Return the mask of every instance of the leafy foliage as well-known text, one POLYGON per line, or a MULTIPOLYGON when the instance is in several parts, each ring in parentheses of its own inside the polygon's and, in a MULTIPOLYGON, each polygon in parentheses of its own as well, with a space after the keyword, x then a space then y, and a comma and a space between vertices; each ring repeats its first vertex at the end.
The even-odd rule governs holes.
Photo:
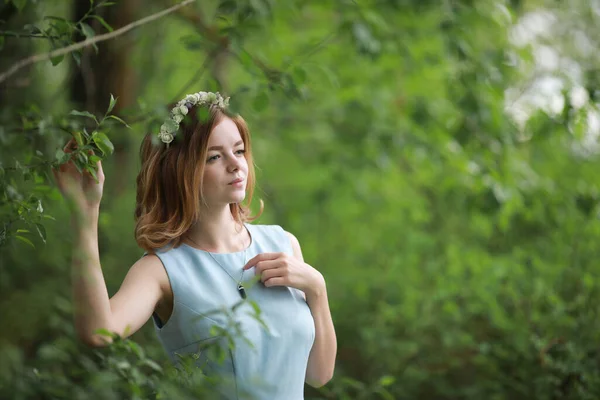
MULTIPOLYGON (((252 127, 254 156, 259 167, 260 196, 267 204, 261 223, 278 223, 299 237, 305 259, 325 274, 340 347, 335 379, 322 389, 307 389, 307 399, 532 399, 595 399, 600 395, 598 339, 600 208, 597 102, 600 84, 592 52, 583 52, 580 40, 597 47, 590 34, 599 14, 586 1, 559 7, 552 1, 434 1, 320 2, 226 1, 194 5, 138 31, 131 60, 143 82, 134 98, 116 112, 113 97, 106 112, 73 105, 67 95, 51 97, 53 87, 33 86, 15 94, 14 103, 1 98, 0 232, 0 304, 14 330, 3 332, 0 397, 8 393, 15 398, 183 398, 207 391, 210 383, 192 373, 186 384, 178 383, 187 376, 170 369, 148 326, 135 335, 104 350, 83 351, 76 342, 68 318, 70 301, 60 296, 69 279, 70 230, 63 222, 68 218, 48 175, 50 166, 67 161, 61 147, 73 136, 82 150, 71 154, 82 170, 90 170, 101 157, 107 180, 100 223, 100 249, 109 292, 114 293, 127 269, 140 255, 131 235, 136 166, 122 160, 134 159, 144 132, 157 132, 168 104, 196 90, 219 90, 232 96, 232 105, 252 127), (565 32, 559 41, 515 42, 520 31, 539 38, 542 24, 525 23, 550 15, 550 32, 565 32), (553 72, 538 63, 547 46, 556 50, 560 65, 580 66, 553 72), (567 33, 585 22, 577 36, 567 33), (581 102, 573 93, 586 93, 581 102), (132 127, 123 130, 121 118, 132 127), (550 94, 547 85, 559 87, 550 94)), ((64 24, 64 38, 103 26, 95 17, 99 5, 93 3, 86 19, 37 29, 47 36, 64 24)), ((48 64, 25 75, 46 77, 68 66, 48 64)))

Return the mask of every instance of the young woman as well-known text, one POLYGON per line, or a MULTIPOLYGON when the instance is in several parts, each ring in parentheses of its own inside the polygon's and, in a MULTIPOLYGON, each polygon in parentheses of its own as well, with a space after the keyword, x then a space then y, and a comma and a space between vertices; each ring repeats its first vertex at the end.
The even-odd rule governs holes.
MULTIPOLYGON (((117 293, 109 297, 100 264, 97 236, 98 217, 104 179, 100 162, 98 166, 98 185, 89 174, 81 175, 70 162, 54 172, 59 189, 73 207, 73 223, 76 230, 73 258, 73 280, 76 328, 81 339, 93 347, 107 344, 106 338, 96 333, 98 329, 105 328, 124 337, 131 335, 152 318, 160 341, 174 363, 189 354, 206 375, 222 378, 225 383, 218 389, 225 398, 278 399, 303 399, 304 382, 316 387, 323 385, 332 378, 336 353, 336 338, 329 308, 325 282, 322 275, 304 261, 298 239, 278 226, 254 225, 246 204, 250 204, 255 179, 248 127, 242 118, 227 111, 228 101, 216 93, 199 92, 187 96, 174 107, 158 134, 147 134, 141 146, 141 170, 137 179, 136 240, 145 253, 130 269, 117 293), (217 361, 206 348, 220 345, 222 358, 217 361), (260 310, 258 318, 251 303, 257 304, 260 310)), ((74 146, 71 140, 64 151, 74 146)))

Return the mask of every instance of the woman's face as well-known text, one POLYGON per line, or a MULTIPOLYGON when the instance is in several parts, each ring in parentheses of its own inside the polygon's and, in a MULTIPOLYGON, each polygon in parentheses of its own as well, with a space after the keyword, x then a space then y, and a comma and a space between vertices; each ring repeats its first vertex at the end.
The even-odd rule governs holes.
POLYGON ((240 133, 235 123, 230 118, 224 118, 221 122, 214 127, 209 137, 202 186, 204 199, 209 207, 226 205, 232 203, 238 203, 244 200, 247 181, 248 165, 245 156, 245 147, 240 133))

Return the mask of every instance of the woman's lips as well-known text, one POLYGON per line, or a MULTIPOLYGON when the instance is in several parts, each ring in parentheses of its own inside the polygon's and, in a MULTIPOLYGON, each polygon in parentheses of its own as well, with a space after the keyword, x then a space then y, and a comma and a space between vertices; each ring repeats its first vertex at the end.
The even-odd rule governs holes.
POLYGON ((233 181, 228 184, 235 187, 243 187, 244 185, 244 180, 242 179, 237 179, 233 181))

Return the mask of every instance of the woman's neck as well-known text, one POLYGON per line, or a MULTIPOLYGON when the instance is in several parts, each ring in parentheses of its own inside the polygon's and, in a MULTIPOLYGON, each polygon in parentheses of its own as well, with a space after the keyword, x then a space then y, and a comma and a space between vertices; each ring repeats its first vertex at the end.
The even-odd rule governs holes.
POLYGON ((250 240, 249 235, 244 226, 236 221, 231 213, 229 205, 220 212, 213 210, 203 212, 199 220, 194 223, 185 236, 185 240, 189 241, 193 246, 209 252, 222 253, 227 253, 241 251, 249 246, 250 240))

